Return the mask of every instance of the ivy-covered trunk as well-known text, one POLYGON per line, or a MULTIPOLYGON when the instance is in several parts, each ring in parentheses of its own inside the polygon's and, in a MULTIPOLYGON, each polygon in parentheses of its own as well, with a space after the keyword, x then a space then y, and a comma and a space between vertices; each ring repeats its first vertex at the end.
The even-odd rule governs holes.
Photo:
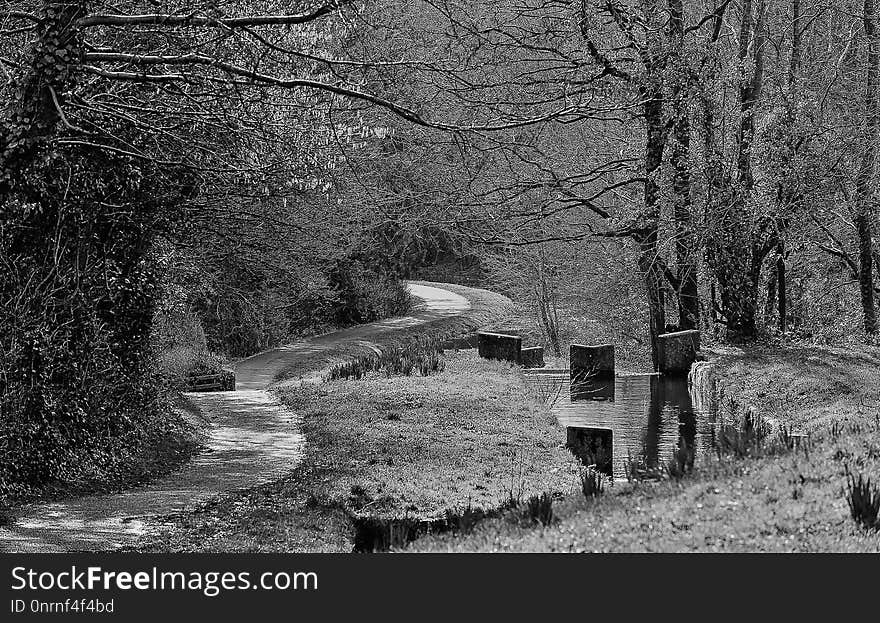
POLYGON ((53 135, 60 120, 64 94, 74 85, 77 64, 83 53, 83 44, 77 21, 86 14, 86 1, 63 2, 44 2, 27 72, 19 81, 10 110, 11 114, 3 120, 0 129, 0 207, 7 210, 6 200, 24 170, 37 158, 47 139, 53 135))
POLYGON ((746 245, 738 257, 725 253, 724 267, 716 271, 722 308, 726 324, 726 340, 735 343, 753 341, 757 336, 757 319, 759 292, 759 271, 755 268, 761 264, 755 264, 754 255, 746 245))
POLYGON ((652 360, 655 371, 659 366, 659 349, 658 336, 664 332, 666 323, 664 286, 665 281, 658 254, 658 226, 660 206, 660 194, 659 177, 662 164, 666 138, 665 126, 663 118, 663 97, 662 88, 653 75, 649 74, 646 85, 642 88, 644 118, 646 127, 644 200, 643 214, 639 224, 636 240, 639 246, 639 266, 644 279, 647 293, 652 360))
POLYGON ((115 152, 113 141, 137 141, 137 130, 121 124, 102 134, 97 123, 85 139, 64 98, 79 89, 77 79, 83 44, 76 23, 87 10, 86 2, 48 2, 44 4, 29 60, 15 75, 15 100, 6 105, 0 136, 0 327, 0 455, 8 458, 0 465, 0 497, 13 495, 50 480, 78 478, 82 469, 95 476, 143 441, 162 404, 149 367, 148 352, 154 306, 159 294, 159 268, 152 254, 153 243, 181 200, 181 178, 172 171, 161 171, 156 164, 115 152))
POLYGON ((755 142, 755 114, 762 95, 763 85, 765 39, 763 29, 765 6, 764 0, 744 0, 740 29, 739 58, 743 73, 739 90, 740 118, 736 147, 736 176, 732 177, 725 173, 721 161, 722 148, 715 144, 713 109, 708 106, 705 126, 710 156, 706 171, 708 188, 706 257, 716 279, 722 321, 726 326, 726 340, 733 342, 752 341, 757 335, 759 288, 761 269, 773 239, 769 220, 758 216, 752 204, 754 185, 752 152, 755 142))
POLYGON ((867 334, 872 335, 877 333, 878 325, 874 296, 873 257, 873 247, 872 240, 875 211, 873 207, 874 195, 874 184, 877 156, 877 138, 880 131, 880 107, 877 90, 880 85, 880 35, 877 31, 877 18, 874 0, 864 0, 864 26, 868 44, 868 54, 866 72, 865 101, 865 119, 863 135, 864 146, 860 166, 856 178, 855 201, 855 220, 858 242, 858 272, 864 327, 867 334))
POLYGON ((691 196, 690 153, 690 119, 688 103, 690 99, 690 78, 684 55, 684 14, 681 0, 669 0, 669 45, 672 53, 666 70, 672 85, 671 107, 672 143, 670 161, 673 171, 673 217, 675 225, 675 242, 677 273, 677 293, 679 313, 679 329, 684 330, 699 328, 700 311, 696 259, 697 244, 694 233, 691 196))

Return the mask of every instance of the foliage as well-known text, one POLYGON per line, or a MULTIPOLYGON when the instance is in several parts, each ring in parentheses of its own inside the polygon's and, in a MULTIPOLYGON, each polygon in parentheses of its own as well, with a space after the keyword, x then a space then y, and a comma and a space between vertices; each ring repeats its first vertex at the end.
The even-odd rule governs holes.
POLYGON ((375 321, 384 318, 403 314, 411 308, 409 296, 398 275, 383 271, 382 267, 354 258, 346 258, 336 261, 328 276, 329 284, 338 298, 338 302, 334 307, 335 323, 339 326, 347 326, 375 321))
POLYGON ((6 490, 77 477, 78 469, 107 469, 128 446, 136 446, 151 434, 154 414, 168 408, 159 394, 149 359, 151 322, 160 290, 160 273, 151 245, 152 235, 166 225, 174 204, 189 188, 185 177, 171 179, 127 158, 84 147, 62 153, 45 149, 36 163, 18 178, 14 194, 6 195, 0 209, 0 322, 3 359, 0 368, 0 433, 4 457, 0 481, 6 490))

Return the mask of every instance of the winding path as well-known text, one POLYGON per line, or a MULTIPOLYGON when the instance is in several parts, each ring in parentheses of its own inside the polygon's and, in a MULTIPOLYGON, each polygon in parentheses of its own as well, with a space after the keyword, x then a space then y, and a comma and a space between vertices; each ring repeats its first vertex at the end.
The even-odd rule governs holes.
MULTIPOLYGON (((320 361, 320 355, 345 344, 355 343, 377 349, 382 336, 401 328, 415 326, 446 317, 460 315, 471 307, 466 298, 439 287, 409 284, 410 292, 421 301, 411 315, 354 327, 261 353, 236 363, 236 392, 192 393, 187 395, 209 422, 203 451, 177 471, 143 486, 121 493, 89 496, 56 502, 27 505, 18 509, 9 525, 0 528, 0 552, 41 552, 109 550, 132 544, 149 530, 150 518, 180 512, 223 493, 272 481, 293 470, 303 458, 304 439, 299 429, 297 415, 288 411, 274 400, 269 388, 281 370, 307 361, 320 361)), ((297 382, 314 382, 320 379, 325 365, 308 371, 297 382)))

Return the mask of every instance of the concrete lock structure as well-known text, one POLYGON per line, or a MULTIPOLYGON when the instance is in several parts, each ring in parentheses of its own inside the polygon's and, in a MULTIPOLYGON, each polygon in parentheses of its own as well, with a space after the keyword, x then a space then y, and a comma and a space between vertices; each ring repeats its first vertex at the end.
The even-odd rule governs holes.
POLYGON ((658 335, 658 347, 659 373, 669 375, 687 375, 692 365, 697 359, 697 354, 700 349, 700 333, 697 329, 658 335))
POLYGON ((544 348, 539 346, 537 347, 521 348, 521 365, 526 368, 537 368, 544 367, 545 364, 544 359, 544 348))
POLYGON ((571 380, 576 381, 581 381, 591 378, 613 378, 615 371, 615 346, 610 344, 591 346, 572 344, 570 348, 570 360, 571 380))
POLYGON ((481 358, 496 360, 501 360, 519 364, 521 362, 522 338, 518 336, 487 332, 478 332, 478 353, 481 358))

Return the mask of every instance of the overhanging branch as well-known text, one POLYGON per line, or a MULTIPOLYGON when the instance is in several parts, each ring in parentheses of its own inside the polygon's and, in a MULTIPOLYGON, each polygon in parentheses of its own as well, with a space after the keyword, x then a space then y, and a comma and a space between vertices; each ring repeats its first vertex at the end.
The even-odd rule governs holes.
MULTIPOLYGON (((141 55, 119 52, 89 52, 83 55, 85 61, 97 63, 123 63, 130 66, 156 66, 161 65, 184 66, 201 66, 218 69, 228 74, 244 78, 258 84, 288 88, 305 88, 327 92, 371 103, 387 110, 414 124, 434 129, 456 132, 486 132, 506 130, 583 115, 583 111, 576 105, 566 106, 542 115, 507 122, 477 126, 461 126, 430 121, 414 110, 373 94, 343 86, 313 80, 296 78, 284 78, 254 71, 208 56, 197 54, 165 55, 141 55)), ((84 66, 86 70, 108 78, 117 78, 121 80, 163 82, 193 79, 182 74, 163 74, 159 76, 142 72, 133 72, 105 70, 91 66, 84 66)))
POLYGON ((227 28, 250 27, 268 25, 295 25, 311 22, 331 13, 352 2, 352 0, 338 0, 322 6, 308 13, 272 15, 259 15, 236 17, 212 17, 194 14, 184 15, 154 14, 132 15, 114 14, 94 15, 86 16, 77 22, 80 28, 99 26, 115 26, 119 27, 139 25, 151 25, 175 27, 201 26, 227 28))

